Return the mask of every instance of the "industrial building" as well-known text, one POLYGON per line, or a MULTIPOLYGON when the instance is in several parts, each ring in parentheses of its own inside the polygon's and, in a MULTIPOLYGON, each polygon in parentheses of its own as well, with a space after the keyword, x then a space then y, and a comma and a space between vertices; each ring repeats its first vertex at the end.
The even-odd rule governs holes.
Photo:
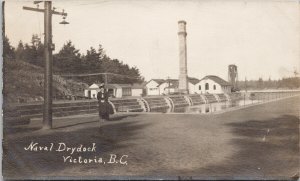
POLYGON ((232 86, 232 91, 235 92, 239 90, 238 85, 238 69, 236 65, 232 64, 228 66, 228 81, 232 86))
POLYGON ((201 94, 208 94, 206 93, 213 94, 230 93, 231 91, 232 85, 228 82, 217 76, 213 75, 210 75, 206 76, 197 83, 195 87, 196 87, 196 93, 201 94))
MULTIPOLYGON (((200 80, 195 78, 188 77, 187 56, 187 40, 186 21, 180 20, 182 21, 178 21, 178 28, 179 50, 179 79, 152 79, 145 84, 145 86, 135 86, 128 84, 107 84, 107 90, 112 97, 139 96, 145 95, 149 96, 165 95, 178 94, 219 94, 230 93, 233 89, 234 91, 238 90, 237 83, 238 77, 237 66, 233 64, 228 66, 228 82, 217 76, 213 75, 209 75, 200 80), (143 94, 144 92, 145 89, 145 94, 143 94)), ((85 96, 91 98, 96 98, 99 88, 99 84, 92 84, 89 88, 85 90, 85 96)))

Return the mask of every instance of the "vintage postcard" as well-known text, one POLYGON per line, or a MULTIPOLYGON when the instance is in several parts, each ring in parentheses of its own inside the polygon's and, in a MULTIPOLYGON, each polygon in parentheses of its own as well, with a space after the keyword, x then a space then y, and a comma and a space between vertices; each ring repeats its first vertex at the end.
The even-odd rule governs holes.
POLYGON ((22 0, 10 0, 2 3, 3 81, 3 137, 2 174, 4 180, 44 179, 69 180, 87 179, 94 180, 137 180, 141 179, 168 180, 299 180, 300 71, 300 4, 298 0, 87 0, 28 1, 22 0))

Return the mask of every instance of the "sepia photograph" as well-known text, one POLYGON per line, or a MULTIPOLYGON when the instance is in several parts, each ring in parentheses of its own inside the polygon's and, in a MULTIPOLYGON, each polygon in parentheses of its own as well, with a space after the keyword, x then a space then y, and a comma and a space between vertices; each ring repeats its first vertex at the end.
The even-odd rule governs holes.
POLYGON ((2 99, 2 176, 4 180, 299 180, 300 162, 300 0, 59 0, 47 1, 7 0, 2 2, 2 99))

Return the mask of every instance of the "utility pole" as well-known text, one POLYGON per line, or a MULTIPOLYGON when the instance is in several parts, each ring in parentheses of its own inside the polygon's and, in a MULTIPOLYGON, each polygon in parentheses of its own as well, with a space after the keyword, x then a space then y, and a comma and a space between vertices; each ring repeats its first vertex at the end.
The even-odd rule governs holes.
MULTIPOLYGON (((52 2, 50 1, 44 1, 44 9, 35 8, 29 7, 23 7, 24 10, 28 10, 33 11, 40 12, 44 13, 44 57, 45 61, 44 82, 44 102, 43 123, 43 129, 51 129, 52 127, 52 84, 53 78, 52 80, 53 75, 52 68, 53 61, 52 56, 52 52, 54 49, 54 44, 52 44, 52 14, 67 16, 67 13, 61 12, 59 12, 52 10, 52 2)), ((37 4, 43 2, 41 1, 34 1, 34 4, 37 4)))
POLYGON ((52 7, 52 2, 50 1, 45 1, 44 4, 45 4, 44 21, 44 30, 45 34, 44 39, 44 48, 45 46, 44 54, 45 62, 44 83, 44 106, 43 123, 43 127, 46 129, 52 128, 52 65, 53 61, 52 56, 52 51, 54 47, 52 43, 52 15, 51 11, 52 7))
POLYGON ((247 78, 245 76, 245 91, 247 94, 247 78))
POLYGON ((4 13, 5 7, 4 9, 5 3, 3 0, 2 5, 2 42, 4 40, 5 36, 5 18, 4 13))
POLYGON ((170 95, 170 77, 168 75, 167 80, 168 78, 168 95, 170 95))
POLYGON ((105 75, 105 88, 107 88, 108 80, 107 73, 103 74, 105 75))

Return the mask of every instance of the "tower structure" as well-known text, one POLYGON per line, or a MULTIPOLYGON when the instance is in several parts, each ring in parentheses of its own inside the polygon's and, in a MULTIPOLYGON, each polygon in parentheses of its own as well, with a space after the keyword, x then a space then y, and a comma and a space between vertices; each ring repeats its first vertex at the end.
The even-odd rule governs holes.
POLYGON ((233 64, 232 64, 228 66, 228 81, 232 86, 232 90, 234 91, 238 90, 238 84, 237 86, 238 77, 238 73, 237 66, 233 64))
POLYGON ((186 22, 182 20, 180 21, 178 21, 178 29, 179 47, 179 88, 179 92, 186 94, 188 94, 188 83, 187 64, 187 55, 186 36, 187 36, 186 29, 186 22))

